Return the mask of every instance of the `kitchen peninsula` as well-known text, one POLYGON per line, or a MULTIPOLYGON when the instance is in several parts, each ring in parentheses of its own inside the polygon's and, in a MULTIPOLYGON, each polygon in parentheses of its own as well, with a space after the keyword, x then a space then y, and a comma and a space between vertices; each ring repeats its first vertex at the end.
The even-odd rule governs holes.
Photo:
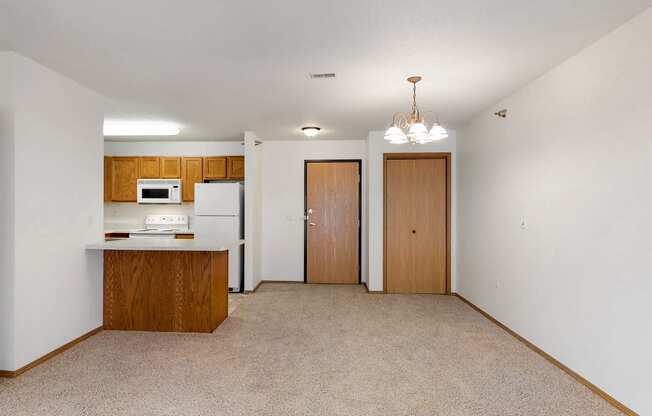
POLYGON ((160 239, 126 239, 109 241, 88 245, 86 249, 104 251, 104 329, 174 332, 212 332, 228 317, 228 251, 239 247, 245 240, 234 241, 230 244, 215 244, 198 240, 160 239))

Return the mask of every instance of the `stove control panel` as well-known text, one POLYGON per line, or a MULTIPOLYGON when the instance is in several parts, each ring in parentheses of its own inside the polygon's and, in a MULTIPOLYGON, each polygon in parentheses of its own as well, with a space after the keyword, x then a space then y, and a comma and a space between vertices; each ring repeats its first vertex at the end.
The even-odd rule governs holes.
POLYGON ((187 215, 146 215, 145 222, 146 228, 174 227, 177 228, 188 228, 189 218, 187 215))

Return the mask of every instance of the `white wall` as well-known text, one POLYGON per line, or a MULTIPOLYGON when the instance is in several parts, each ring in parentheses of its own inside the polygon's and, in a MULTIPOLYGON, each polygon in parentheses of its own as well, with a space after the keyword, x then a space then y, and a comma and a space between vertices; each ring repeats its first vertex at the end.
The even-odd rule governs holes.
POLYGON ((13 369, 14 361, 14 216, 14 144, 13 111, 12 105, 13 99, 13 67, 12 55, 0 51, 0 195, 3 195, 0 199, 0 370, 6 370, 13 369))
MULTIPOLYGON (((262 280, 303 281, 304 277, 303 263, 304 259, 304 161, 311 159, 362 159, 363 217, 365 217, 366 203, 366 140, 304 140, 302 141, 266 141, 262 146, 261 178, 262 182, 262 280)), ((366 256, 367 236, 366 225, 363 218, 362 241, 362 275, 365 282, 367 266, 366 256)))
POLYGON ((383 285, 383 159, 383 154, 388 153, 436 152, 450 152, 452 160, 451 175, 451 235, 451 285, 454 292, 457 288, 457 193, 457 179, 456 131, 450 130, 448 138, 440 141, 422 145, 393 145, 383 139, 384 131, 373 131, 369 133, 368 141, 369 179, 369 212, 368 216, 369 228, 369 276, 368 287, 370 291, 383 291, 383 285))
POLYGON ((178 205, 174 204, 169 204, 158 205, 152 204, 120 203, 104 203, 104 230, 110 231, 133 230, 144 226, 144 220, 147 215, 163 214, 176 215, 188 215, 191 229, 194 224, 194 203, 190 202, 186 202, 178 205))
POLYGON ((105 155, 118 156, 218 156, 225 155, 232 156, 244 154, 244 147, 242 142, 230 141, 215 141, 195 142, 173 141, 136 141, 132 142, 120 141, 105 141, 104 145, 105 155))
POLYGON ((14 114, 15 255, 14 300, 15 349, 13 371, 89 331, 102 325, 102 282, 100 256, 86 252, 85 245, 100 238, 102 231, 102 164, 103 147, 102 128, 104 100, 97 94, 54 72, 28 59, 12 53, 10 58, 15 71, 15 95, 12 103, 14 114))
POLYGON ((521 90, 478 116, 460 134, 459 148, 460 182, 460 269, 459 292, 493 316, 640 414, 652 414, 652 357, 652 276, 650 264, 652 225, 652 136, 652 10, 647 11, 521 90), (510 110, 507 120, 495 118, 490 114, 501 107, 510 110), (521 216, 526 218, 527 229, 520 229, 521 216))
POLYGON ((244 270, 245 290, 250 291, 254 290, 261 280, 262 248, 261 244, 262 224, 261 172, 261 150, 262 144, 255 144, 260 141, 254 132, 245 132, 245 263, 244 270))

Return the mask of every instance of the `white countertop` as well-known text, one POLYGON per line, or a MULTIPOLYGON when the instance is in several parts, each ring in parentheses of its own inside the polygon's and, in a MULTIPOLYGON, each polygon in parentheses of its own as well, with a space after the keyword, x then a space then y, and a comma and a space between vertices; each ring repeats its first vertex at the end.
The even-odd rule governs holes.
MULTIPOLYGON (((115 227, 105 228, 104 231, 105 234, 112 233, 128 233, 137 232, 141 231, 145 229, 144 227, 124 226, 126 227, 115 227)), ((186 230, 175 230, 174 234, 193 234, 195 233, 193 229, 186 230)))
POLYGON ((93 250, 153 251, 224 251, 232 249, 245 243, 245 240, 240 240, 227 244, 219 243, 214 243, 198 240, 141 238, 133 238, 131 239, 121 239, 104 241, 87 245, 86 250, 93 250))

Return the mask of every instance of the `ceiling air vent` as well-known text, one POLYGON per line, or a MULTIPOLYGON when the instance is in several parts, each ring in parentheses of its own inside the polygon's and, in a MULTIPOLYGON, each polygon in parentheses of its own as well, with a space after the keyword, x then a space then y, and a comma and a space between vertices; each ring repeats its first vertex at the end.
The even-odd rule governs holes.
POLYGON ((320 79, 335 78, 337 74, 333 73, 310 73, 309 76, 313 79, 320 79))

